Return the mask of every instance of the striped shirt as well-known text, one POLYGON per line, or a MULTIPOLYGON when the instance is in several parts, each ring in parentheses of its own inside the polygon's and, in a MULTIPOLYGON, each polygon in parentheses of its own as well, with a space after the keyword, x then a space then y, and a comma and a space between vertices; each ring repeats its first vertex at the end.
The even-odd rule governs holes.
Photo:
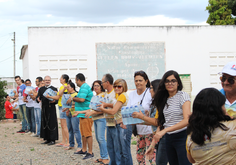
MULTIPOLYGON (((184 119, 183 116, 183 112, 182 105, 187 101, 191 101, 189 96, 186 92, 180 91, 179 91, 172 97, 167 99, 167 104, 165 106, 163 111, 165 119, 164 127, 167 128, 172 126, 178 123, 184 119)), ((170 132, 167 133, 170 134, 171 134, 180 132, 186 129, 188 127, 186 127, 170 132)))

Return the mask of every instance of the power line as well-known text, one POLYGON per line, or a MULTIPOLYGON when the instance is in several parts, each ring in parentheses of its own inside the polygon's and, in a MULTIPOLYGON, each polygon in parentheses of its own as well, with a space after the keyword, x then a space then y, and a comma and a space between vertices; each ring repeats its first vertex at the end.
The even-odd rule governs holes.
POLYGON ((0 62, 0 63, 5 61, 13 57, 13 56, 10 57, 5 59, 1 61, 0 62))
POLYGON ((7 41, 8 41, 11 36, 9 36, 9 37, 0 47, 0 48, 4 46, 7 41))

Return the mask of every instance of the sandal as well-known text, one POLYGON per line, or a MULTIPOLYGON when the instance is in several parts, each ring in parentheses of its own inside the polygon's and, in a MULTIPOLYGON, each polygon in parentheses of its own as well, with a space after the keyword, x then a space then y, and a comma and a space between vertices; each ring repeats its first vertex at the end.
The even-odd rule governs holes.
POLYGON ((55 145, 58 147, 63 147, 65 145, 63 143, 59 143, 55 145))
POLYGON ((101 163, 102 161, 103 160, 96 159, 94 163, 101 163))
POLYGON ((65 150, 70 150, 75 148, 73 147, 69 147, 71 146, 67 147, 66 146, 65 150))
POLYGON ((109 163, 106 164, 102 162, 101 161, 100 165, 109 165, 109 163))
POLYGON ((69 145, 64 144, 63 147, 67 147, 66 148, 71 146, 69 145))

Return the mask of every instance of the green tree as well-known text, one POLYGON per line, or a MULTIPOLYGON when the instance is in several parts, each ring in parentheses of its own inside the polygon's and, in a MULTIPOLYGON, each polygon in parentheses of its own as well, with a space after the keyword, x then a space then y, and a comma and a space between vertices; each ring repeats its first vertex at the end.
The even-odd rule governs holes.
POLYGON ((235 25, 236 21, 236 18, 233 18, 232 15, 232 11, 228 6, 228 0, 209 0, 209 3, 207 7, 206 6, 206 10, 208 10, 209 14, 209 16, 207 20, 207 23, 211 25, 235 25))
POLYGON ((7 93, 5 91, 7 84, 7 82, 5 81, 1 81, 1 78, 0 81, 0 120, 6 117, 4 117, 5 115, 5 110, 4 106, 5 100, 5 96, 7 93))
POLYGON ((236 0, 228 0, 228 6, 232 11, 232 13, 235 17, 236 15, 236 0))

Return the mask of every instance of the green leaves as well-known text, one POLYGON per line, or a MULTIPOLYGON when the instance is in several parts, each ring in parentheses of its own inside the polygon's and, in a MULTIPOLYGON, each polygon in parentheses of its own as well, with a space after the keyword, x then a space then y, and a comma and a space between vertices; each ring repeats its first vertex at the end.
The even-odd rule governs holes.
MULTIPOLYGON (((236 21, 236 18, 233 18, 232 15, 232 10, 228 5, 228 0, 214 0, 209 0, 209 3, 207 7, 206 6, 206 10, 208 10, 209 14, 209 16, 207 20, 207 23, 211 25, 235 25, 236 21)), ((235 1, 236 3, 236 0, 229 0, 230 1, 235 1)))

